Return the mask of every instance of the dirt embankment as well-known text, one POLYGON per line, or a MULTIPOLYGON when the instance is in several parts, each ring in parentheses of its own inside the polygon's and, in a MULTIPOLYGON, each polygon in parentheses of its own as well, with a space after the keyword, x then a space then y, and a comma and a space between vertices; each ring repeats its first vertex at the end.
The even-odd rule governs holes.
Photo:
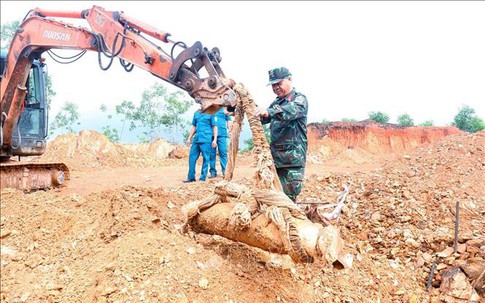
MULTIPOLYGON (((347 161, 360 164, 371 161, 375 156, 386 156, 390 153, 398 153, 414 149, 425 144, 431 144, 449 135, 462 134, 464 133, 455 127, 403 127, 392 124, 380 124, 367 120, 358 123, 334 122, 326 124, 312 123, 308 125, 309 155, 309 161, 316 164, 320 164, 334 160, 339 160, 337 164, 347 161)), ((166 165, 164 159, 173 158, 187 158, 188 150, 186 146, 179 146, 160 139, 149 143, 131 144, 124 144, 114 143, 98 132, 85 130, 76 134, 68 134, 56 137, 53 141, 48 143, 48 149, 41 159, 59 162, 64 162, 72 169, 84 170, 96 167, 114 167, 131 166, 154 167, 166 165)))
POLYGON ((393 124, 380 124, 366 119, 365 121, 353 123, 347 122, 334 122, 326 124, 316 123, 312 123, 307 126, 309 130, 308 135, 309 145, 315 147, 321 146, 320 141, 327 137, 331 139, 334 143, 340 144, 343 148, 354 149, 362 149, 368 152, 376 154, 385 153, 393 153, 407 151, 415 148, 424 144, 433 143, 441 139, 446 136, 457 134, 463 134, 463 132, 455 127, 404 127, 393 124))

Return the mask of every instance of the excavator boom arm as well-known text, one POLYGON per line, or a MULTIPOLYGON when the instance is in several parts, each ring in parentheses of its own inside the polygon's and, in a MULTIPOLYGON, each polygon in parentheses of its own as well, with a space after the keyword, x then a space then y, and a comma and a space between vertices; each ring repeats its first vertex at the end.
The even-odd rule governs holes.
MULTIPOLYGON (((0 105, 3 134, 2 143, 9 144, 16 118, 20 116, 22 109, 22 103, 25 98, 25 86, 31 65, 34 59, 38 59, 43 52, 52 49, 67 49, 95 51, 111 59, 119 58, 125 68, 131 65, 141 68, 161 79, 184 90, 200 104, 205 112, 214 113, 222 106, 235 107, 236 95, 232 88, 234 81, 226 79, 220 65, 220 54, 217 47, 210 51, 199 42, 190 47, 181 42, 175 43, 168 38, 170 34, 116 11, 107 11, 97 5, 82 11, 58 11, 35 9, 28 14, 17 31, 9 50, 1 85, 2 98, 0 105), (92 29, 71 25, 65 22, 52 19, 51 17, 85 19, 92 29), (170 44, 172 48, 169 55, 158 44, 170 44), (173 53, 175 47, 182 47, 182 51, 175 57, 173 53), (206 77, 202 78, 199 72, 205 68, 206 77), (149 36, 156 41, 148 40, 145 35, 149 36)), ((102 69, 110 68, 111 61, 108 66, 102 69)))

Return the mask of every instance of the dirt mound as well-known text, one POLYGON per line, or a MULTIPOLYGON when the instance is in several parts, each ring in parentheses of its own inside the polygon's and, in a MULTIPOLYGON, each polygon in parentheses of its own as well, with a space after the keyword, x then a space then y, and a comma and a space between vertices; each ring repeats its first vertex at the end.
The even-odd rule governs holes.
POLYGON ((318 163, 338 158, 346 160, 352 160, 357 164, 365 161, 378 155, 386 155, 390 153, 399 153, 414 149, 425 144, 430 144, 435 142, 446 136, 464 133, 455 127, 404 127, 393 124, 380 124, 370 120, 352 123, 348 122, 312 123, 308 124, 309 160, 318 163))
POLYGON ((171 158, 180 159, 184 159, 188 158, 190 152, 190 148, 189 148, 185 146, 178 146, 169 153, 169 157, 171 158))
MULTIPOLYGON (((485 176, 485 130, 476 134, 451 136, 441 139, 433 145, 418 148, 411 152, 386 161, 381 168, 371 173, 354 173, 350 175, 334 175, 322 180, 320 188, 330 188, 338 181, 350 185, 352 198, 342 219, 349 233, 346 240, 355 243, 359 251, 374 251, 371 256, 378 262, 386 262, 398 269, 407 269, 415 273, 409 278, 417 280, 422 286, 426 283, 432 262, 436 259, 438 269, 433 285, 439 286, 445 272, 453 267, 460 267, 473 283, 485 269, 485 199, 483 187, 485 176), (460 202, 458 246, 459 254, 453 254, 456 202, 460 202)), ((315 196, 317 192, 309 192, 309 196, 315 196)), ((319 197, 328 200, 328 195, 319 197)))
POLYGON ((125 144, 113 143, 105 136, 96 131, 84 130, 76 134, 70 133, 58 136, 52 141, 48 143, 46 151, 39 161, 65 162, 70 169, 81 170, 103 167, 138 166, 154 166, 163 165, 163 159, 167 159, 170 153, 176 146, 163 140, 156 140, 149 143, 129 144, 125 144))
POLYGON ((172 151, 178 146, 168 142, 162 139, 156 139, 156 140, 146 143, 122 144, 123 147, 131 150, 139 154, 150 156, 154 157, 158 159, 163 159, 167 158, 172 151))

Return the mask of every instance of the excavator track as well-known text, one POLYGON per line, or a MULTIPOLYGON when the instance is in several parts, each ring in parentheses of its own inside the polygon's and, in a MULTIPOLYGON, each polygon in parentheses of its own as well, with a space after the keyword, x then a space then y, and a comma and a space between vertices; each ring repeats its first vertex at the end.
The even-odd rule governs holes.
POLYGON ((27 192, 36 190, 49 189, 64 186, 66 186, 70 178, 70 173, 68 167, 63 163, 23 163, 15 162, 13 163, 4 163, 0 164, 0 188, 16 188, 27 192))

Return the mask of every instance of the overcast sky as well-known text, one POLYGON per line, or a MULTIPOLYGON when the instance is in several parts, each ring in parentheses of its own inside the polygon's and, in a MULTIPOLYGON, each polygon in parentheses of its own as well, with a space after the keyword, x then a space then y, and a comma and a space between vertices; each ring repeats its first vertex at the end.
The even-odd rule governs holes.
MULTIPOLYGON (((485 2, 471 1, 354 1, 277 1, 217 2, 201 1, 194 2, 140 1, 7 1, 1 0, 1 23, 22 19, 31 8, 66 10, 84 10, 95 4, 108 10, 119 11, 172 34, 172 39, 191 45, 199 40, 207 48, 219 47, 223 59, 221 64, 226 76, 246 85, 259 105, 268 106, 275 96, 267 85, 268 69, 284 65, 292 71, 294 87, 307 96, 309 103, 309 122, 337 121, 343 118, 366 119, 370 111, 381 111, 390 115, 390 122, 395 122, 399 114, 408 113, 416 124, 432 119, 435 125, 448 125, 463 105, 471 106, 481 118, 485 118, 485 2)), ((70 65, 59 65, 46 56, 57 95, 53 107, 69 101, 79 104, 82 115, 94 115, 92 110, 98 110, 101 103, 114 106, 124 100, 138 101, 143 91, 159 80, 142 70, 127 73, 117 64, 106 72, 99 69, 96 54, 91 54, 70 65)))

